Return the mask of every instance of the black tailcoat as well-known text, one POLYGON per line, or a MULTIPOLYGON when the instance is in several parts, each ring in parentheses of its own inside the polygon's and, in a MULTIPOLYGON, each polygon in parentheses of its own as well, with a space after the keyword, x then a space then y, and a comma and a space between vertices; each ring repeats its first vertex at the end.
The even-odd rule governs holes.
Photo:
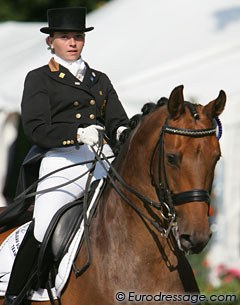
MULTIPOLYGON (((27 137, 34 145, 24 161, 21 170, 17 190, 17 194, 22 193, 32 182, 38 178, 39 167, 41 159, 46 151, 52 148, 59 147, 67 147, 73 145, 79 145, 77 141, 77 128, 84 127, 94 124, 105 126, 105 132, 111 144, 115 141, 117 128, 121 126, 127 126, 128 122, 128 118, 124 110, 115 90, 106 74, 93 69, 87 66, 83 82, 81 82, 67 69, 51 59, 49 64, 29 72, 25 80, 23 96, 21 105, 22 109, 21 114, 24 132, 27 137)), ((22 195, 16 202, 24 205, 28 204, 22 195)), ((19 206, 15 214, 25 208, 19 206)), ((1 226, 1 221, 5 216, 1 214, 0 221, 1 226)), ((31 192, 35 190, 34 187, 31 192)))
POLYGON ((116 138, 116 131, 119 126, 126 126, 128 123, 128 118, 110 81, 106 74, 92 69, 87 65, 85 76, 82 83, 67 69, 57 63, 52 59, 49 64, 29 72, 26 78, 25 83, 22 101, 22 119, 24 131, 27 137, 35 144, 43 148, 49 148, 73 145, 77 144, 76 140, 78 127, 85 127, 94 124, 99 124, 105 126, 105 132, 111 143, 116 138))

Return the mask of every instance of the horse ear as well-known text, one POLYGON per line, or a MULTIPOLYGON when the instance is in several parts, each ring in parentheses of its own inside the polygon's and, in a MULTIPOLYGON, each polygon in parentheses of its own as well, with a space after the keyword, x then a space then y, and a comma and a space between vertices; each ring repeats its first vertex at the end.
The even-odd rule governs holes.
POLYGON ((182 85, 179 86, 174 88, 170 95, 168 103, 168 111, 172 117, 173 118, 175 119, 176 118, 181 114, 184 112, 184 101, 183 90, 184 86, 182 85))
POLYGON ((211 119, 215 117, 218 117, 223 111, 225 107, 226 99, 226 93, 222 90, 220 90, 218 97, 214 100, 210 102, 205 106, 204 105, 203 112, 211 119))

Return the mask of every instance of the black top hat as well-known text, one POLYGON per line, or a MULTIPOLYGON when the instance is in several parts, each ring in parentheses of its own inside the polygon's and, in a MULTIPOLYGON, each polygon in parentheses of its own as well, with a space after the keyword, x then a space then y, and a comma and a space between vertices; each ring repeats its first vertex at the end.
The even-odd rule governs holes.
POLYGON ((44 27, 39 30, 44 33, 49 34, 53 32, 69 31, 86 32, 90 31, 94 29, 94 27, 90 27, 86 28, 85 24, 86 14, 86 8, 84 7, 73 7, 69 8, 62 8, 50 9, 47 11, 47 15, 48 23, 49 27, 44 27))

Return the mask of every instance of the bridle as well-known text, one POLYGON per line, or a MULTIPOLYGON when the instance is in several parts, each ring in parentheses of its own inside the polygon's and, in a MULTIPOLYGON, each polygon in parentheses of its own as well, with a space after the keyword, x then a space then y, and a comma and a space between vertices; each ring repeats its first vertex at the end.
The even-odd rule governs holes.
POLYGON ((151 175, 153 178, 153 162, 154 156, 156 151, 158 151, 158 182, 156 186, 156 191, 158 195, 161 204, 162 203, 167 200, 169 208, 176 205, 180 205, 185 203, 192 202, 201 201, 209 203, 210 201, 210 195, 208 190, 200 189, 196 189, 183 192, 175 194, 171 194, 168 181, 167 176, 164 159, 165 154, 164 147, 164 138, 165 134, 171 134, 185 136, 195 138, 205 137, 207 136, 216 135, 216 123, 213 128, 201 129, 191 130, 193 129, 187 129, 172 127, 168 125, 169 117, 168 117, 163 125, 159 139, 154 149, 151 160, 150 169, 151 175))
MULTIPOLYGON (((167 238, 172 229, 176 229, 177 227, 175 210, 175 206, 191 202, 203 202, 210 203, 210 190, 200 189, 194 189, 179 193, 172 193, 169 187, 164 159, 165 154, 164 147, 164 142, 165 134, 171 134, 185 136, 194 138, 198 138, 216 135, 217 127, 219 128, 219 134, 218 138, 220 138, 222 132, 220 122, 218 118, 214 119, 212 128, 198 129, 186 129, 173 127, 169 125, 169 121, 170 117, 167 117, 163 126, 162 127, 159 138, 153 150, 150 165, 150 175, 153 182, 153 161, 157 152, 158 156, 158 162, 157 166, 158 170, 158 183, 154 184, 156 192, 158 196, 159 202, 153 201, 140 193, 124 181, 111 164, 109 163, 110 170, 107 175, 112 185, 119 195, 124 200, 144 219, 151 223, 161 234, 167 238), (160 213, 162 217, 167 223, 167 228, 160 225, 158 221, 152 219, 146 215, 122 192, 117 184, 116 185, 115 179, 122 185, 124 189, 133 194, 146 205, 157 209, 160 213)), ((193 118, 198 119, 196 112, 193 118)))

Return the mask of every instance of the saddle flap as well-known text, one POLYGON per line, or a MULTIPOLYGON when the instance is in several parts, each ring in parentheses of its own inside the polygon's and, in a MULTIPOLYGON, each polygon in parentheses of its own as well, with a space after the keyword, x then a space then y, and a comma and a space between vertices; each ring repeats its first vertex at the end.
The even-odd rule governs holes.
POLYGON ((81 198, 62 207, 54 216, 45 234, 44 239, 42 243, 39 255, 38 262, 39 277, 40 277, 47 272, 52 261, 58 262, 64 254, 64 253, 71 242, 75 234, 79 228, 82 219, 83 203, 83 199, 81 198))
POLYGON ((76 203, 67 208, 62 216, 60 221, 56 227, 53 234, 51 242, 51 246, 53 255, 55 261, 59 261, 59 260, 64 254, 66 248, 67 250, 69 246, 78 229, 83 218, 83 202, 79 202, 81 203, 76 203))
MULTIPOLYGON (((53 261, 57 265, 59 264, 62 258, 68 250, 69 246, 80 227, 81 223, 83 220, 83 203, 84 197, 67 204, 57 211, 52 220, 45 234, 44 239, 42 243, 39 255, 38 262, 39 277, 43 279, 43 277, 47 275, 53 261)), ((97 180, 92 183, 86 210, 92 201, 97 202, 101 194, 105 184, 105 180, 97 180)))

